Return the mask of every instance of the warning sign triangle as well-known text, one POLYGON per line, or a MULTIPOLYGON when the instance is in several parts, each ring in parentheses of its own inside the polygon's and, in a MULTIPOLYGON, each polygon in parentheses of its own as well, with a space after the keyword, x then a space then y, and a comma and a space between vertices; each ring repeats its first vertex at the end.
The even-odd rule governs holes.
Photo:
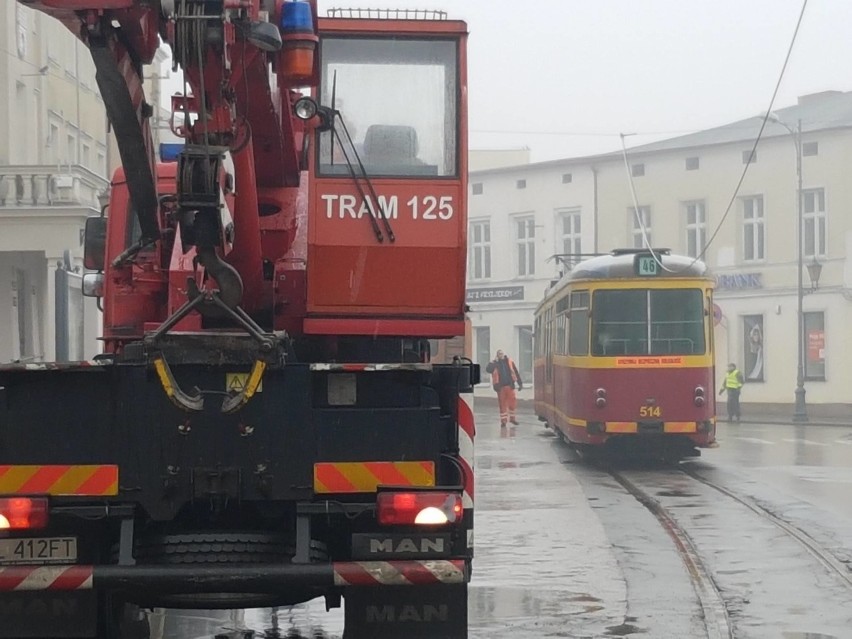
POLYGON ((243 391, 245 387, 247 380, 247 376, 243 374, 229 374, 227 381, 227 390, 239 393, 243 391))

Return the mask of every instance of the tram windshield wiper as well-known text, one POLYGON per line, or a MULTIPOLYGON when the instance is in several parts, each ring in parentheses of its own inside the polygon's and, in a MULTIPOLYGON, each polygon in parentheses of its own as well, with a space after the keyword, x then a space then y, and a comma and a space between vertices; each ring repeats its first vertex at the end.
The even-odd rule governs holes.
POLYGON ((341 112, 335 108, 337 75, 335 71, 332 88, 332 107, 327 110, 332 139, 332 155, 331 159, 333 164, 333 150, 338 143, 346 163, 348 172, 370 214, 369 218, 375 236, 378 242, 384 242, 384 236, 377 220, 380 218, 389 242, 395 242, 395 235, 386 212, 382 203, 379 199, 377 193, 349 131, 341 112), (351 159, 347 146, 352 154, 351 159), (341 126, 338 130, 338 121, 341 126))

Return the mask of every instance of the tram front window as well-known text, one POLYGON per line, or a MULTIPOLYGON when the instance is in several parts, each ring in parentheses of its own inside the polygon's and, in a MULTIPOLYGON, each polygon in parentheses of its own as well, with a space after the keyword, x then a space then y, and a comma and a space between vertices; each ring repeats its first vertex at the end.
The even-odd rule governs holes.
POLYGON ((593 354, 601 356, 636 355, 685 355, 704 354, 706 350, 703 295, 700 289, 625 289, 596 291, 593 298, 592 321, 593 328, 592 341, 593 354))

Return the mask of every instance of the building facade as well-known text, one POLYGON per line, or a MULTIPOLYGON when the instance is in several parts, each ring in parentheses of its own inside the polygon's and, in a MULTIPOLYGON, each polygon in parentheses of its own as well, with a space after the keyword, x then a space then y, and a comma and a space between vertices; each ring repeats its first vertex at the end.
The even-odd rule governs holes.
POLYGON ((96 88, 94 68, 86 48, 58 22, 16 3, 4 3, 0 12, 0 33, 5 44, 0 49, 0 230, 0 357, 0 362, 85 359, 98 353, 99 316, 95 301, 82 298, 80 283, 82 272, 82 233, 86 217, 99 214, 99 198, 107 189, 108 145, 104 106, 96 88))
MULTIPOLYGON (((582 253, 594 251, 595 227, 588 222, 593 219, 596 176, 590 166, 582 161, 571 160, 476 171, 470 173, 467 300, 472 326, 474 359, 483 366, 494 357, 495 350, 502 349, 514 359, 526 384, 519 397, 532 398, 533 313, 549 284, 582 253)), ((476 392, 487 395, 490 391, 489 384, 483 384, 476 392)))
POLYGON ((475 334, 491 335, 491 348, 517 349, 520 344, 513 330, 532 323, 532 312, 550 278, 556 274, 556 261, 547 257, 560 252, 592 253, 648 244, 704 259, 718 280, 715 300, 717 367, 721 372, 728 361, 737 363, 747 379, 742 401, 785 410, 792 405, 797 382, 798 312, 797 155, 801 149, 802 200, 803 308, 802 357, 808 405, 817 413, 851 403, 852 371, 846 364, 852 352, 844 331, 852 322, 852 219, 845 213, 852 203, 852 185, 847 177, 852 169, 852 93, 828 92, 801 97, 796 105, 777 110, 767 124, 753 153, 763 118, 755 117, 697 133, 629 149, 626 166, 622 153, 471 173, 469 300, 478 288, 524 287, 524 300, 470 300, 475 334), (520 235, 528 228, 535 229, 537 271, 533 277, 524 276, 518 264, 520 235), (490 221, 491 271, 476 263, 478 222, 490 221), (574 234, 561 219, 576 213, 580 231, 574 234), (558 175, 571 173, 570 189, 561 190, 558 175), (577 236, 579 241, 567 251, 565 242, 577 236), (519 221, 532 220, 521 229, 519 221))

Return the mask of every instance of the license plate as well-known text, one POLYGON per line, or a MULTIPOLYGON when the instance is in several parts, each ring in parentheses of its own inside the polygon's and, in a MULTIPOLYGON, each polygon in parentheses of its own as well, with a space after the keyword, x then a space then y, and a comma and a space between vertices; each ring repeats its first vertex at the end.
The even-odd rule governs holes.
POLYGON ((54 537, 50 538, 30 538, 0 539, 0 564, 14 564, 33 563, 37 564, 54 563, 74 563, 77 559, 77 539, 73 537, 54 537))

